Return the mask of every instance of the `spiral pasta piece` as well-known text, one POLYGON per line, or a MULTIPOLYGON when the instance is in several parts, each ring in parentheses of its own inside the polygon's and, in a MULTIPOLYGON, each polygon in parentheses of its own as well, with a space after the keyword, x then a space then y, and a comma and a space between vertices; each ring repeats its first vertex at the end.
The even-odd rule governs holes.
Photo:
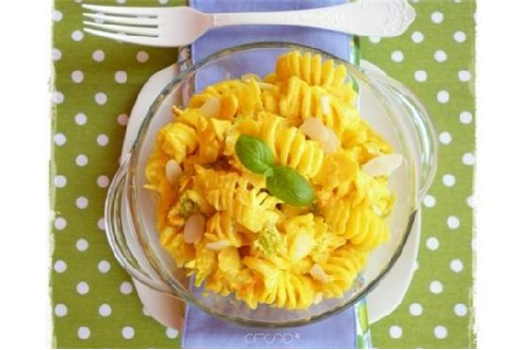
POLYGON ((367 254, 364 253, 357 250, 350 245, 347 245, 334 251, 333 255, 329 257, 326 262, 320 264, 329 279, 329 282, 321 285, 321 289, 324 296, 331 298, 335 297, 339 298, 343 296, 344 292, 348 291, 359 273, 365 265, 367 261, 367 254))
POLYGON ((226 240, 230 242, 233 247, 240 247, 242 244, 242 237, 240 233, 236 230, 234 226, 234 222, 232 218, 227 212, 223 211, 217 211, 212 217, 208 219, 207 223, 207 227, 205 237, 212 241, 219 241, 226 240))
POLYGON ((237 222, 253 232, 259 232, 269 222, 277 220, 278 216, 274 211, 276 205, 280 201, 256 187, 252 188, 250 183, 245 179, 237 174, 233 173, 220 172, 213 170, 197 168, 196 185, 202 189, 209 204, 217 211, 226 211, 230 216, 235 217, 237 222))
POLYGON ((259 137, 265 141, 265 142, 275 155, 278 164, 285 165, 295 169, 304 176, 308 178, 313 177, 318 173, 323 163, 324 153, 319 143, 311 140, 307 140, 306 137, 298 128, 286 126, 284 119, 268 113, 264 113, 259 116, 260 121, 252 120, 244 120, 239 123, 239 132, 259 137))

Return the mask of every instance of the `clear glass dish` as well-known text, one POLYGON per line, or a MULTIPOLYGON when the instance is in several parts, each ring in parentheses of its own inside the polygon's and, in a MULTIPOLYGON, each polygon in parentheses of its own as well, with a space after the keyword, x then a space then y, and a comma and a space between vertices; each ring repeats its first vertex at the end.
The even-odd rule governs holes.
POLYGON ((246 325, 265 327, 285 327, 305 325, 322 319, 341 311, 357 302, 377 286, 396 262, 406 242, 422 199, 433 179, 437 165, 437 148, 436 133, 430 118, 418 99, 404 86, 376 69, 355 66, 316 49, 284 43, 258 43, 238 47, 222 51, 202 61, 188 67, 173 80, 156 99, 144 121, 132 148, 114 177, 108 192, 105 214, 107 236, 112 249, 118 261, 132 277, 156 290, 168 293, 196 306, 206 312, 229 321, 246 325), (359 106, 363 117, 393 145, 395 152, 404 155, 403 165, 391 175, 390 186, 397 199, 389 220, 392 239, 372 253, 368 264, 353 288, 340 299, 328 299, 306 310, 294 311, 265 306, 252 310, 233 297, 223 297, 194 288, 182 269, 177 268, 171 256, 163 250, 159 243, 155 216, 156 206, 154 193, 143 188, 146 181, 144 170, 155 143, 155 138, 159 129, 172 120, 171 105, 183 107, 195 91, 196 82, 202 79, 210 83, 237 77, 247 73, 255 73, 262 77, 272 71, 277 57, 290 50, 308 51, 346 66, 349 73, 347 77, 357 85, 359 92, 359 106), (267 58, 267 64, 254 66, 249 63, 254 56, 267 58))

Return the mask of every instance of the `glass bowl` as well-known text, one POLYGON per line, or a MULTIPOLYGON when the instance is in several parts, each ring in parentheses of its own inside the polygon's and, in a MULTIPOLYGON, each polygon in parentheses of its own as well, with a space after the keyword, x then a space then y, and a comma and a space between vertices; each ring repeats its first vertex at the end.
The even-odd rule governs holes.
POLYGON ((131 150, 124 159, 109 188, 105 211, 106 231, 112 249, 118 261, 132 277, 152 288, 178 297, 210 314, 229 321, 246 325, 265 327, 286 327, 304 325, 320 320, 341 311, 357 302, 377 286, 395 263, 401 253, 413 225, 415 215, 436 171, 437 150, 436 133, 430 118, 418 99, 404 86, 376 69, 355 66, 314 48, 284 43, 260 43, 240 46, 222 51, 202 61, 188 67, 172 80, 151 106, 131 150), (191 96, 205 85, 251 73, 263 76, 273 71, 277 57, 291 50, 319 54, 325 59, 330 59, 347 67, 349 80, 353 81, 359 92, 359 107, 363 118, 393 145, 395 152, 404 155, 403 165, 391 175, 389 186, 397 198, 389 220, 391 238, 389 242, 382 245, 370 255, 369 262, 352 288, 339 299, 328 299, 305 310, 293 311, 262 305, 253 310, 232 296, 224 297, 211 293, 203 293, 202 288, 195 288, 183 269, 177 268, 173 259, 160 245, 156 228, 156 210, 155 193, 143 188, 146 182, 145 169, 149 157, 153 150, 158 130, 173 119, 171 106, 184 107, 191 96), (264 64, 252 65, 253 57, 268 57, 264 64))

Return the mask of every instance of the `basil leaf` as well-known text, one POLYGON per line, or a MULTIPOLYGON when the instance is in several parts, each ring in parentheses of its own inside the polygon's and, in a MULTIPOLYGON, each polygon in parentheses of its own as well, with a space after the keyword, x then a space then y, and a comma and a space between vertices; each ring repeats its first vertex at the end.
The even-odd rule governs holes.
POLYGON ((280 166, 273 167, 274 172, 273 176, 266 177, 266 187, 272 195, 282 200, 288 204, 299 207, 305 206, 311 204, 315 199, 315 193, 309 182, 300 174, 296 171, 288 167, 280 166))
POLYGON ((249 170, 255 173, 267 176, 271 174, 274 163, 274 157, 271 149, 267 146, 263 140, 253 136, 242 134, 237 140, 235 146, 235 151, 242 164, 249 170))

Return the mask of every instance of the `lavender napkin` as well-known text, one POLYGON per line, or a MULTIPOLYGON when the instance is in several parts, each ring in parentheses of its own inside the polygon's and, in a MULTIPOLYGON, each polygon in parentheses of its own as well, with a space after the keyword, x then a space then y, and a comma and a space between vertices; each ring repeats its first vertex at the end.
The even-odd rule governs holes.
MULTIPOLYGON (((328 349, 356 348, 355 308, 350 308, 325 320, 307 326, 281 329, 266 329, 238 326, 211 316, 188 304, 186 310, 185 323, 182 340, 182 348, 193 349, 219 348, 224 349, 253 348, 274 348, 297 349, 323 348, 328 349)), ((221 28, 209 32, 192 45, 192 56, 195 63, 220 50, 248 43, 271 41, 281 41, 306 45, 323 50, 347 61, 352 54, 349 35, 315 29, 283 26, 240 26, 238 27, 221 28)), ((296 10, 335 5, 347 2, 346 0, 190 0, 190 5, 204 12, 243 12, 296 10)), ((219 67, 214 67, 215 71, 210 71, 196 78, 196 91, 201 90, 208 85, 216 82, 224 77, 219 67)), ((257 67, 257 71, 270 71, 274 63, 264 57, 250 57, 250 60, 243 60, 246 72, 256 72, 250 68, 257 67)))

